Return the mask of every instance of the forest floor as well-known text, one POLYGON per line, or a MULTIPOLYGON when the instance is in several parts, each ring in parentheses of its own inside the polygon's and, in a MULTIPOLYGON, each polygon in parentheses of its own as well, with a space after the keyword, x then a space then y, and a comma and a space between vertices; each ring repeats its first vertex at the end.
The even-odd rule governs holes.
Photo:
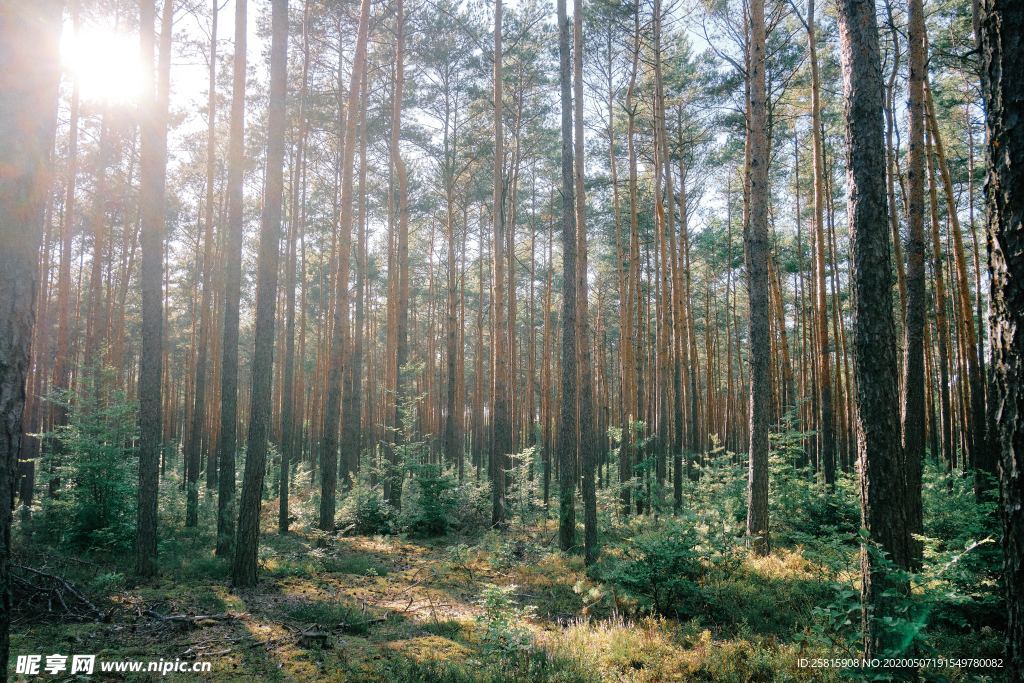
MULTIPOLYGON (((558 552, 556 523, 552 520, 501 532, 420 540, 399 536, 326 536, 299 522, 286 537, 276 532, 276 500, 264 503, 258 588, 232 591, 228 584, 228 563, 212 554, 212 502, 205 502, 200 530, 177 528, 176 536, 161 545, 163 573, 155 581, 133 585, 128 571, 114 569, 128 559, 24 554, 17 561, 91 586, 89 594, 102 617, 70 623, 52 601, 16 609, 11 648, 12 667, 17 654, 97 654, 97 661, 178 659, 211 662, 212 674, 98 674, 86 680, 354 681, 728 681, 841 680, 840 670, 802 667, 799 660, 835 655, 839 651, 798 637, 816 606, 826 599, 824 569, 797 550, 780 550, 763 559, 742 552, 734 571, 743 580, 701 588, 715 593, 720 613, 729 612, 732 623, 719 622, 714 611, 686 621, 645 615, 629 599, 585 570, 581 557, 558 552)), ((945 673, 942 680, 975 680, 974 676, 945 673)), ((855 577, 842 577, 853 589, 855 577)))

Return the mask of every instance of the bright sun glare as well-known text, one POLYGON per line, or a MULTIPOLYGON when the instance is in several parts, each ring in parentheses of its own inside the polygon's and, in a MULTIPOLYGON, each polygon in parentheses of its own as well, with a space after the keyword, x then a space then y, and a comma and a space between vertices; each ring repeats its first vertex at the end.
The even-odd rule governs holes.
POLYGON ((82 99, 90 102, 125 105, 134 103, 142 93, 143 73, 137 36, 98 28, 81 27, 76 32, 66 25, 61 37, 61 51, 63 64, 78 81, 82 99))

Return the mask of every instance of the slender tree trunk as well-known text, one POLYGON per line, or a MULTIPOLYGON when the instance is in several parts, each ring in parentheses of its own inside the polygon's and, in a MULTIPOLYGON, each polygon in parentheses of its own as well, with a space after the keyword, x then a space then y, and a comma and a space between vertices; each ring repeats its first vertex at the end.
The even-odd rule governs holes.
POLYGON ((491 446, 492 498, 492 525, 504 525, 506 518, 506 470, 508 455, 512 449, 509 363, 510 341, 507 337, 505 251, 506 239, 504 217, 504 141, 502 111, 503 86, 502 81, 502 36, 503 0, 496 0, 494 11, 494 32, 493 113, 495 146, 493 171, 493 296, 492 307, 494 324, 493 355, 493 436, 491 446))
POLYGON ((632 490, 634 474, 634 462, 640 458, 639 448, 633 449, 634 437, 638 442, 643 435, 634 433, 634 424, 642 420, 642 386, 640 378, 639 327, 641 321, 639 295, 640 290, 638 193, 637 182, 638 170, 635 131, 637 107, 634 97, 639 71, 640 40, 639 9, 639 4, 633 8, 633 44, 630 80, 626 93, 625 106, 627 117, 628 196, 630 210, 629 259, 626 278, 626 298, 622 309, 625 320, 622 342, 623 382, 626 401, 620 450, 619 471, 621 487, 620 499, 624 515, 632 511, 632 490))
POLYGON ((209 62, 206 163, 206 180, 202 269, 202 291, 198 345, 195 349, 194 397, 189 435, 185 451, 187 483, 186 516, 186 526, 193 527, 198 524, 198 491, 202 436, 205 431, 206 374, 209 342, 210 313, 212 286, 210 271, 212 263, 214 184, 216 161, 216 96, 217 0, 212 0, 212 21, 209 62))
POLYGON ((456 382, 457 376, 459 352, 457 346, 460 335, 457 326, 458 315, 457 280, 457 269, 455 223, 454 174, 454 142, 449 139, 449 127, 446 121, 445 129, 446 147, 450 147, 446 154, 446 186, 445 190, 446 208, 447 270, 446 366, 446 403, 444 413, 444 434, 443 438, 445 461, 450 464, 462 463, 462 445, 457 430, 457 397, 458 391, 456 382))
POLYGON ((835 479, 835 437, 832 388, 832 376, 829 347, 827 294, 825 273, 826 263, 825 255, 827 251, 825 239, 824 218, 825 201, 824 192, 824 167, 819 79, 815 25, 816 21, 814 0, 808 0, 806 22, 807 26, 811 80, 811 133, 813 153, 814 272, 816 297, 814 306, 818 369, 818 397, 820 444, 819 458, 826 485, 833 486, 835 479))
POLYGON ((577 296, 576 340, 579 351, 579 457, 583 476, 581 488, 584 506, 584 534, 585 562, 590 566, 597 558, 597 518, 595 480, 595 470, 599 446, 594 420, 594 390, 588 304, 586 212, 586 199, 584 187, 584 164, 583 59, 584 44, 583 33, 583 0, 574 0, 573 29, 574 43, 573 56, 574 120, 574 213, 578 255, 576 265, 577 296))
POLYGON ((334 531, 338 457, 338 439, 343 375, 347 360, 348 320, 348 289, 351 237, 353 221, 353 196, 355 141, 358 119, 355 113, 359 107, 363 74, 366 64, 367 42, 370 6, 369 0, 362 0, 356 43, 353 56, 346 111, 345 133, 343 149, 339 228, 339 254, 335 286, 335 298, 334 317, 329 349, 330 358, 320 455, 321 477, 321 493, 319 528, 325 531, 334 531))
MULTIPOLYGON (((77 202, 78 148, 80 105, 80 91, 79 82, 76 77, 72 84, 69 117, 69 132, 63 221, 61 239, 60 264, 58 274, 58 326, 53 381, 53 387, 59 390, 70 391, 72 345, 71 338, 71 303, 70 299, 71 277, 72 245, 75 229, 77 202)), ((60 402, 55 402, 53 413, 53 426, 60 426, 66 422, 67 410, 60 402)), ((72 0, 72 28, 77 32, 79 25, 79 0, 72 0)), ((59 444, 54 445, 59 452, 59 444)))
MULTIPOLYGON (((955 458, 953 443, 949 364, 949 352, 950 344, 943 257, 939 231, 938 199, 931 153, 926 153, 928 164, 930 206, 931 210, 932 264, 934 282, 935 316, 937 331, 939 378, 941 433, 941 456, 950 471, 955 458)), ((934 457, 941 457, 937 452, 934 457)))
POLYGON ((976 470, 975 491, 979 496, 988 487, 987 476, 995 476, 997 469, 995 450, 989 447, 986 438, 985 399, 984 380, 981 361, 977 353, 977 340, 971 308, 967 269, 961 228, 950 174, 937 122, 935 108, 930 89, 925 82, 925 107, 947 203, 947 212, 953 245, 956 292, 955 301, 963 323, 964 345, 963 353, 967 362, 967 375, 970 389, 969 406, 970 455, 968 460, 976 470))
POLYGON ((309 0, 305 0, 303 7, 302 34, 302 78, 300 87, 297 142, 295 151, 290 223, 286 259, 286 304, 282 391, 279 497, 278 529, 281 534, 289 533, 289 502, 290 470, 293 463, 298 461, 298 455, 295 451, 296 439, 295 408, 302 395, 296 391, 295 372, 295 301, 297 250, 298 235, 303 229, 305 194, 305 145, 307 129, 306 118, 306 93, 309 65, 308 31, 309 27, 309 0))
POLYGON ((245 163, 244 128, 246 76, 247 0, 235 0, 233 87, 229 138, 227 195, 228 199, 228 222, 226 228, 224 263, 224 289, 221 376, 221 401, 218 467, 218 503, 216 555, 226 556, 231 552, 234 541, 237 431, 238 423, 238 352, 242 238, 244 216, 243 195, 244 167, 245 163))
MULTIPOLYGON (((392 95, 392 116, 391 121, 390 158, 397 181, 397 197, 393 204, 396 210, 398 227, 396 262, 398 274, 396 324, 395 393, 395 442, 400 441, 402 437, 399 411, 406 393, 404 383, 413 379, 403 377, 403 370, 408 362, 409 298, 410 294, 408 245, 409 237, 408 184, 406 165, 401 155, 400 146, 402 102, 404 89, 404 2, 397 0, 395 7, 396 14, 395 61, 395 80, 392 95)), ((405 468, 405 463, 400 462, 397 448, 390 448, 389 452, 390 458, 389 486, 385 488, 389 493, 389 500, 396 508, 400 507, 405 468)))

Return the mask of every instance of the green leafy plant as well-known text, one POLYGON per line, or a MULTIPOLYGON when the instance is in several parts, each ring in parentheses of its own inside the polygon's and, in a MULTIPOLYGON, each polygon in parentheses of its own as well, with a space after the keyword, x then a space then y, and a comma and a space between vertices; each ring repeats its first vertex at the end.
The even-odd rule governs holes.
POLYGON ((478 603, 484 612, 476 620, 482 630, 481 639, 484 654, 504 659, 515 659, 522 655, 529 655, 533 647, 532 633, 522 624, 533 615, 533 608, 519 605, 515 598, 516 585, 500 586, 488 583, 484 588, 478 603))
POLYGON ((408 486, 408 494, 401 513, 401 527, 413 536, 427 537, 443 535, 449 531, 451 522, 451 514, 456 505, 455 495, 456 481, 453 477, 443 472, 439 466, 434 464, 414 464, 409 467, 414 475, 408 486))
POLYGON ((81 395, 65 394, 52 398, 68 408, 68 421, 46 437, 50 446, 43 458, 44 471, 50 472, 54 488, 43 504, 43 523, 49 539, 57 543, 66 542, 83 549, 127 550, 131 548, 134 539, 137 469, 134 447, 137 435, 136 404, 119 391, 105 397, 88 382, 81 395))
POLYGON ((696 615, 702 600, 699 585, 705 571, 700 555, 695 548, 699 539, 692 524, 671 518, 654 527, 643 529, 620 545, 621 557, 606 560, 602 574, 605 580, 616 585, 637 599, 644 608, 663 615, 682 617, 696 615))
POLYGON ((394 532, 397 522, 397 515, 395 510, 384 498, 382 490, 379 486, 371 486, 366 477, 357 477, 352 480, 350 489, 339 508, 338 521, 342 529, 351 528, 352 532, 361 535, 389 534, 394 532))

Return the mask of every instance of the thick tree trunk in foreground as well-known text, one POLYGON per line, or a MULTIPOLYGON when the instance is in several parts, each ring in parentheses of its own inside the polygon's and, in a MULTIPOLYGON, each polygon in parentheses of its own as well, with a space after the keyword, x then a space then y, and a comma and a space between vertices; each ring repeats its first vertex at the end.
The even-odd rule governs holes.
MULTIPOLYGON (((152 68, 147 69, 141 102, 142 115, 140 145, 141 263, 139 279, 142 292, 142 339, 138 387, 140 424, 138 513, 136 571, 143 577, 156 575, 158 485, 162 428, 162 403, 161 399, 163 320, 164 314, 162 296, 167 145, 167 113, 169 101, 169 75, 173 1, 164 0, 161 31, 158 86, 152 91, 152 68)), ((154 11, 153 0, 140 0, 140 20, 143 63, 153 66, 155 47, 153 29, 154 11)))
POLYGON ((750 217, 746 238, 748 285, 750 304, 750 438, 749 442, 747 534, 755 553, 762 555, 769 553, 768 518, 768 434, 771 405, 770 364, 770 340, 768 314, 768 261, 769 255, 768 226, 768 143, 766 126, 765 53, 765 33, 764 0, 751 0, 751 35, 749 68, 750 98, 748 105, 748 134, 750 138, 750 164, 748 169, 750 190, 750 217))
POLYGON ((561 161, 563 297, 562 306, 561 391, 561 409, 558 436, 559 494, 559 546, 565 552, 575 545, 575 480, 578 439, 577 390, 577 285, 576 262, 577 250, 574 208, 572 107, 569 43, 569 24, 566 8, 566 0, 557 0, 559 40, 561 117, 561 161))
POLYGON ((3 664, 0 680, 7 680, 11 599, 9 581, 11 506, 13 502, 15 465, 23 435, 22 419, 34 312, 38 254, 51 179, 48 157, 53 138, 60 67, 58 46, 63 2, 59 0, 42 0, 30 3, 5 3, 0 9, 0 97, 0 219, 0 394, 0 660, 3 664))
POLYGON ((861 550, 864 657, 879 656, 891 643, 881 623, 887 612, 883 592, 894 585, 874 556, 877 547, 900 566, 907 566, 910 542, 905 516, 897 382, 897 365, 892 300, 893 283, 885 181, 885 156, 882 109, 883 91, 874 0, 840 0, 838 5, 846 121, 848 202, 851 227, 853 326, 857 398, 857 438, 861 477, 862 525, 871 536, 861 550))
POLYGON ((1024 8, 1021 3, 1003 0, 984 0, 982 14, 983 87, 986 104, 990 167, 986 186, 990 251, 991 301, 990 332, 995 403, 990 408, 997 429, 1004 559, 1003 569, 1008 613, 1006 666, 1012 681, 1024 681, 1024 284, 1024 122, 1020 114, 1024 106, 1024 83, 1019 76, 1024 70, 1024 8))
POLYGON ((255 341, 252 369, 252 381, 246 462, 239 507, 239 518, 232 568, 232 584, 237 587, 247 587, 256 585, 257 561, 261 501, 266 467, 266 454, 272 416, 271 400, 274 335, 283 192, 283 173, 286 117, 288 0, 273 0, 270 58, 266 187, 261 229, 256 300, 255 341))

